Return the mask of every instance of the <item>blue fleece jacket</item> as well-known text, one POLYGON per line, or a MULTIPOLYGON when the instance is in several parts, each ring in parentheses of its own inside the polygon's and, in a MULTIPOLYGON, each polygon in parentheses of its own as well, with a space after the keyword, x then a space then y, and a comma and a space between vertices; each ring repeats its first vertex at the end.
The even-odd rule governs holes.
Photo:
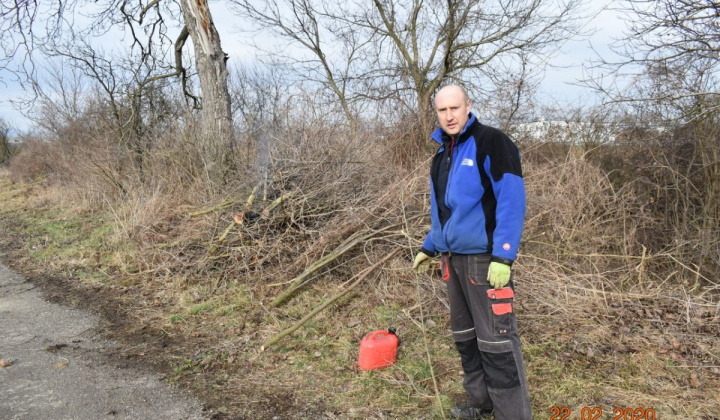
POLYGON ((495 260, 511 264, 516 258, 522 234, 526 203, 519 151, 507 135, 497 129, 480 124, 471 112, 468 123, 454 141, 441 128, 434 132, 431 137, 441 145, 431 165, 431 228, 422 246, 424 252, 433 255, 437 253, 476 254, 491 254, 495 260), (439 186, 438 178, 443 182, 447 183, 439 186))

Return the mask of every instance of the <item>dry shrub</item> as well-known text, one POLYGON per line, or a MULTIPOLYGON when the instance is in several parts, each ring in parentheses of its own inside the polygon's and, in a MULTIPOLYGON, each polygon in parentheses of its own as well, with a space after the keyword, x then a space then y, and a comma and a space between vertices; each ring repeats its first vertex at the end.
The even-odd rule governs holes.
MULTIPOLYGON (((654 259, 660 266, 652 270, 665 273, 676 272, 677 283, 699 290, 706 288, 717 288, 717 279, 720 275, 720 200, 720 146, 717 125, 711 121, 699 121, 670 130, 643 130, 625 139, 624 143, 594 150, 592 159, 606 173, 614 186, 633 193, 642 205, 640 210, 647 216, 646 221, 640 224, 638 242, 647 247, 648 254, 663 257, 654 259)), ((636 219, 636 214, 628 214, 628 220, 636 219)))
MULTIPOLYGON (((191 244, 200 239, 207 242, 207 247, 182 250, 185 255, 192 255, 197 273, 217 272, 221 276, 237 282, 263 283, 267 277, 291 278, 309 264, 331 251, 355 232, 401 223, 402 214, 394 203, 398 189, 404 187, 400 181, 404 175, 400 169, 388 167, 383 159, 383 149, 375 142, 339 130, 322 128, 298 133, 276 132, 264 140, 270 142, 269 156, 238 157, 254 164, 237 165, 238 176, 232 178, 224 189, 206 202, 196 202, 194 210, 213 207, 229 200, 229 205, 196 217, 185 217, 184 224, 201 230, 184 231, 177 244, 191 244), (257 186, 255 202, 248 206, 247 199, 257 186), (262 212, 275 200, 283 201, 270 211, 262 212), (229 226, 231 231, 221 242, 220 238, 229 226)), ((352 271, 354 267, 347 267, 346 272, 352 271)), ((350 260, 358 256, 353 252, 350 260)))
POLYGON ((668 226, 667 214, 658 211, 656 193, 670 186, 644 176, 646 168, 626 168, 624 183, 598 164, 598 153, 617 164, 639 158, 626 147, 608 147, 602 150, 565 145, 535 145, 524 150, 528 208, 524 241, 515 270, 520 307, 520 323, 529 347, 529 376, 536 397, 544 401, 561 401, 577 411, 582 406, 603 406, 606 412, 617 406, 654 407, 667 418, 696 418, 718 411, 718 401, 702 397, 711 387, 713 376, 700 367, 716 365, 717 358, 710 349, 720 344, 713 332, 720 323, 716 277, 707 276, 700 282, 701 270, 682 252, 686 244, 668 239, 667 230, 677 232, 679 225, 668 226), (678 388, 667 383, 683 384, 686 394, 682 399, 677 399, 678 388), (684 397, 707 402, 687 408, 684 397), (677 364, 691 369, 673 369, 677 364))
MULTIPOLYGON (((636 162, 638 151, 648 152, 645 148, 632 151, 625 147, 606 146, 602 151, 602 159, 598 159, 598 149, 587 150, 578 146, 565 147, 538 145, 524 151, 528 207, 521 261, 524 267, 533 262, 528 272, 539 281, 558 278, 574 287, 587 287, 593 290, 607 288, 622 292, 653 293, 669 286, 671 291, 662 290, 662 294, 675 295, 672 288, 683 287, 693 290, 704 298, 712 298, 706 294, 718 289, 716 267, 703 272, 684 251, 687 245, 687 224, 693 225, 689 233, 708 227, 701 220, 690 217, 684 199, 659 198, 660 194, 680 190, 690 191, 695 188, 677 184, 677 172, 666 166, 655 171, 651 162, 643 166, 634 168, 634 175, 623 174, 624 182, 618 182, 617 174, 604 170, 597 161, 636 162), (648 172, 669 172, 675 181, 669 182, 650 176, 648 172), (685 213, 668 216, 672 209, 685 213), (554 157, 546 151, 555 149, 554 157), (698 283, 698 277, 705 279, 698 283)), ((717 246, 717 238, 709 241, 710 246, 717 246)))
POLYGON ((608 294, 643 293, 648 285, 639 283, 638 268, 642 263, 643 244, 638 242, 638 230, 652 222, 633 190, 616 190, 606 175, 599 167, 588 160, 586 152, 578 146, 537 145, 524 151, 525 162, 524 169, 528 204, 523 244, 516 268, 518 286, 528 298, 525 302, 532 315, 542 318, 536 330, 557 333, 559 328, 577 317, 584 320, 608 294), (548 329, 546 318, 537 314, 562 315, 561 320, 548 329), (547 150, 562 151, 551 156, 547 150))
POLYGON ((27 182, 52 173, 54 168, 54 163, 51 157, 58 148, 55 144, 43 142, 36 140, 31 140, 24 143, 17 155, 10 161, 8 168, 13 182, 27 182))
MULTIPOLYGON (((524 239, 523 254, 541 256, 559 265, 552 269, 569 274, 600 274, 630 268, 623 262, 626 257, 630 257, 642 251, 643 244, 638 242, 637 232, 641 226, 648 226, 650 219, 632 190, 622 189, 616 190, 603 171, 587 159, 584 151, 578 147, 570 147, 565 154, 546 162, 535 162, 530 151, 524 168, 528 200, 528 206, 524 239)), ((618 285, 625 279, 625 275, 614 273, 612 283, 618 285)))
MULTIPOLYGON (((395 323, 410 343, 404 350, 406 362, 424 360, 423 340, 429 340, 440 377, 440 392, 445 395, 457 392, 459 365, 445 324, 448 304, 438 276, 416 276, 409 270, 412 257, 428 229, 428 156, 394 155, 398 144, 375 140, 374 134, 356 135, 318 121, 299 130, 277 128, 241 135, 225 184, 210 183, 192 131, 177 130, 153 140, 139 167, 130 152, 102 136, 48 146, 54 159, 42 158, 39 172, 51 172, 73 193, 108 208, 115 218, 118 237, 138 245, 132 256, 133 273, 123 273, 143 283, 142 295, 155 304, 130 309, 143 326, 151 321, 169 335, 197 334, 182 338, 188 343, 200 334, 201 373, 218 373, 217 391, 234 397, 230 407, 242 413, 248 404, 287 389, 289 409, 331 394, 349 375, 337 371, 297 373, 285 385, 269 379, 267 372, 283 368, 280 354, 289 353, 301 358, 316 351, 312 344, 327 338, 343 364, 351 366, 356 343, 365 331, 395 323), (338 304, 319 314, 315 324, 283 340, 279 354, 259 354, 259 345, 347 286, 351 278, 398 247, 404 251, 338 304), (288 302, 275 309, 266 305, 309 265, 332 253, 352 235, 378 232, 314 273, 288 302), (393 156, 408 165, 392 165, 393 156), (183 322, 173 327, 171 314, 183 322), (304 397, 293 403, 293 394, 304 397), (250 143, 264 147, 241 147, 250 143), (255 201, 247 202, 254 190, 255 201)), ((584 395, 548 385, 537 378, 554 374, 558 381, 577 379, 546 371, 548 360, 571 360, 596 374, 586 379, 617 404, 640 406, 646 397, 628 393, 634 384, 618 385, 605 378, 618 358, 631 353, 663 360, 653 349, 666 349, 688 363, 708 360, 709 350, 701 346, 682 353, 663 335, 666 330, 709 347, 714 343, 702 325, 718 325, 718 314, 710 311, 715 285, 707 282, 691 293, 688 282, 700 271, 674 252, 673 242, 651 243, 667 226, 647 192, 648 178, 627 173, 621 182, 602 165, 598 150, 550 143, 522 147, 529 205, 524 240, 515 271, 523 336, 532 351, 528 354, 531 382, 543 402, 558 403, 584 395), (591 358, 590 354, 612 354, 616 359, 591 358)), ((379 375, 385 388, 411 388, 420 408, 432 400, 432 382, 403 370, 379 375)), ((609 161, 632 161, 626 148, 602 149, 609 161)), ((351 381, 349 386, 365 393, 370 387, 351 381)), ((704 414, 714 409, 710 403, 696 406, 704 414)), ((616 374, 628 382, 633 372, 616 374)), ((677 398, 664 389, 662 397, 677 398)))

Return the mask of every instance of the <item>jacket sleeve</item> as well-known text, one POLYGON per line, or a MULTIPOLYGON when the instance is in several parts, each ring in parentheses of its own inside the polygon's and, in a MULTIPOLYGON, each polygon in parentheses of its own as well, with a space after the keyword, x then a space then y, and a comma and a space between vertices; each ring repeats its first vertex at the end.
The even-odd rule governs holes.
POLYGON ((434 245, 431 239, 430 238, 430 233, 429 231, 424 241, 420 250, 422 252, 429 256, 434 257, 437 253, 435 249, 434 245))
POLYGON ((489 173, 493 190, 497 203, 495 214, 496 222, 492 240, 493 244, 492 256, 499 261, 508 260, 512 261, 516 259, 522 235, 526 206, 526 199, 524 181, 522 174, 519 151, 510 138, 499 132, 494 140, 491 152, 489 173))
POLYGON ((435 198, 433 181, 431 176, 429 181, 430 197, 430 211, 431 227, 423 242, 422 246, 420 250, 422 252, 429 256, 433 257, 437 255, 437 250, 431 238, 432 233, 434 225, 437 221, 437 207, 435 202, 435 198))

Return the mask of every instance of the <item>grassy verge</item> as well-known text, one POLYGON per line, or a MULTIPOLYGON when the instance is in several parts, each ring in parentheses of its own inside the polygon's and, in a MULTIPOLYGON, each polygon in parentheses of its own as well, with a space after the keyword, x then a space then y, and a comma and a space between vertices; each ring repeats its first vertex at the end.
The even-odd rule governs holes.
MULTIPOLYGON (((272 348, 262 352, 259 344, 293 323, 334 294, 350 278, 348 268, 339 266, 319 275, 287 304, 273 310, 266 305, 292 277, 268 263, 245 275, 226 261, 216 266, 207 261, 202 272, 184 269, 186 250, 202 246, 203 240, 186 240, 181 248, 137 240, 146 236, 131 234, 112 210, 84 209, 65 200, 60 191, 41 182, 13 185, 4 174, 0 178, 0 223, 3 259, 15 269, 44 284, 56 283, 55 295, 66 294, 66 301, 96 309, 106 316, 110 336, 124 343, 122 355, 144 364, 152 364, 165 373, 167 380, 192 388, 206 402, 214 418, 446 419, 451 406, 462 399, 462 377, 458 356, 451 341, 442 285, 436 275, 413 277, 408 273, 409 255, 398 256, 353 291, 272 348), (393 325, 403 340, 396 365, 386 369, 368 372, 356 368, 359 342, 365 333, 393 325), (149 259, 150 249, 168 259, 149 259)), ((639 419, 623 413, 619 418, 617 409, 654 408, 658 419, 720 419, 720 352, 718 308, 653 284, 644 283, 642 290, 621 290, 590 269, 583 278, 559 269, 554 277, 544 275, 539 262, 545 256, 532 253, 518 267, 518 313, 532 395, 534 419, 566 418, 639 419)), ((187 220, 161 232, 172 242, 173 231, 194 222, 187 220)), ((235 260, 235 266, 249 263, 235 260)))

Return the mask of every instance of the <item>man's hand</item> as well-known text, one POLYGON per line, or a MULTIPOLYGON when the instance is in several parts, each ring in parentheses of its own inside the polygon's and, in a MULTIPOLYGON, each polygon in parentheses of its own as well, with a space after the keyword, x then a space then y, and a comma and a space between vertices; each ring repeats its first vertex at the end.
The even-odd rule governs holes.
POLYGON ((489 266, 487 279, 490 285, 495 289, 499 289, 505 287, 509 283, 511 271, 511 266, 498 262, 490 262, 489 266))
POLYGON ((420 274, 426 272, 430 265, 430 256, 429 256, 423 252, 419 252, 415 257, 413 265, 413 269, 416 273, 420 274))

